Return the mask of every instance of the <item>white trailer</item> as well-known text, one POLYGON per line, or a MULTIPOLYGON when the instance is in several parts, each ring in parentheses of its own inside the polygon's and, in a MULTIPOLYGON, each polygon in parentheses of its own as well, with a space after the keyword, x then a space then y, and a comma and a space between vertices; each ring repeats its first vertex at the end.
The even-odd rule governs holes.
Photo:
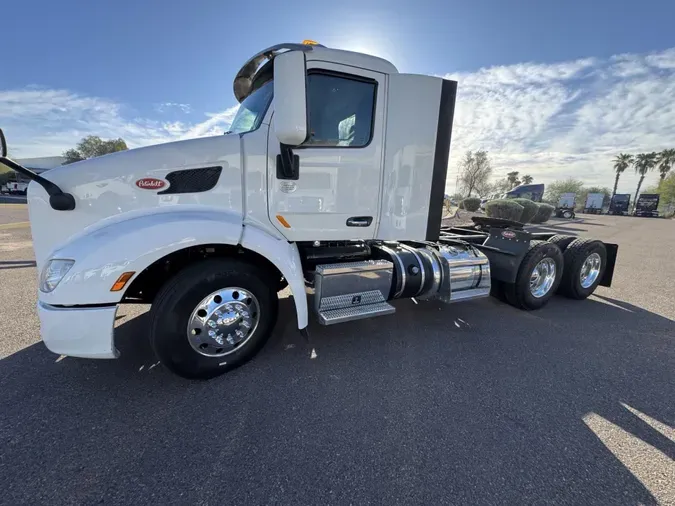
POLYGON ((39 278, 38 307, 43 342, 54 353, 91 358, 117 358, 113 329, 119 303, 151 303, 150 342, 160 362, 184 377, 210 378, 245 363, 259 351, 273 331, 277 315, 277 291, 287 286, 292 293, 298 328, 305 334, 311 312, 323 326, 396 312, 389 300, 403 298, 452 302, 479 299, 493 294, 524 310, 543 307, 557 290, 575 299, 587 298, 599 284, 610 286, 617 252, 617 245, 526 231, 521 224, 476 217, 473 227, 440 228, 457 83, 436 77, 399 73, 392 63, 372 56, 314 45, 289 43, 270 47, 251 58, 235 76, 234 93, 241 106, 227 135, 181 141, 117 153, 64 166, 39 176, 6 157, 4 138, 1 162, 32 179, 27 194, 39 278))
POLYGON ((601 214, 604 202, 605 194, 601 193, 588 193, 586 201, 584 208, 584 213, 591 214, 601 214))

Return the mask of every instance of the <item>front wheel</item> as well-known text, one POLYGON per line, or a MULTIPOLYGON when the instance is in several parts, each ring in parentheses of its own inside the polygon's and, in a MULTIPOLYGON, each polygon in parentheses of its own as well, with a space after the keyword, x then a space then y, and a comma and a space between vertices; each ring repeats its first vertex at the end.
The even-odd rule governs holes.
POLYGON ((569 219, 573 218, 573 212, 568 210, 565 210, 562 215, 564 219, 569 219))
POLYGON ((245 262, 228 259, 214 259, 197 263, 182 270, 161 289, 152 305, 150 339, 153 350, 160 362, 173 372, 185 378, 198 379, 210 379, 242 365, 254 357, 267 341, 276 323, 278 304, 276 286, 268 281, 264 272, 245 262))
POLYGON ((518 271, 515 283, 504 284, 504 292, 508 303, 517 308, 528 310, 534 310, 543 307, 555 293, 562 279, 563 265, 563 255, 560 249, 556 244, 540 241, 532 241, 528 252, 523 259, 518 271))

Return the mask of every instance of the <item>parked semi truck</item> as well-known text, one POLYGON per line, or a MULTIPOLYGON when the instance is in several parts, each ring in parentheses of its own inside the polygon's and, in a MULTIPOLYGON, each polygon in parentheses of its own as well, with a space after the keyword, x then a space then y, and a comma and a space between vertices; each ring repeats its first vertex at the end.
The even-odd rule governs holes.
POLYGON ((523 184, 514 188, 505 194, 503 198, 526 198, 531 200, 535 202, 541 202, 544 194, 545 188, 545 184, 523 184))
POLYGON ((5 192, 11 195, 25 195, 27 191, 28 183, 24 182, 8 182, 4 187, 5 192))
POLYGON ((576 193, 571 192, 569 193, 563 193, 559 198, 557 205, 555 209, 555 216, 560 218, 571 219, 575 217, 576 193))
POLYGON ((629 211, 630 201, 630 194, 615 194, 612 198, 610 203, 609 214, 614 215, 627 215, 629 211))
POLYGON ((659 217, 658 208, 660 198, 660 194, 641 194, 638 199, 636 203, 635 210, 635 216, 642 217, 659 217))
POLYGON ((604 193, 588 193, 584 207, 584 213, 589 214, 601 214, 603 206, 605 195, 604 193))
POLYGON ((480 299, 492 294, 525 311, 542 308, 557 291, 577 300, 586 298, 600 285, 611 286, 618 246, 597 240, 529 232, 519 223, 480 217, 471 226, 442 228, 441 221, 457 83, 436 77, 399 73, 393 64, 377 57, 310 44, 289 43, 270 47, 250 58, 234 79, 234 94, 241 105, 227 134, 136 149, 79 162, 38 175, 7 158, 4 140, 1 162, 32 179, 28 191, 29 211, 39 277, 38 310, 44 344, 55 353, 80 357, 116 358, 113 325, 119 303, 151 303, 149 338, 156 357, 173 372, 189 378, 210 378, 245 363, 259 351, 274 330, 278 309, 278 290, 290 288, 299 330, 306 336, 310 313, 323 326, 394 313, 393 299, 412 298, 450 303, 480 299), (93 188, 112 188, 105 199, 93 188))

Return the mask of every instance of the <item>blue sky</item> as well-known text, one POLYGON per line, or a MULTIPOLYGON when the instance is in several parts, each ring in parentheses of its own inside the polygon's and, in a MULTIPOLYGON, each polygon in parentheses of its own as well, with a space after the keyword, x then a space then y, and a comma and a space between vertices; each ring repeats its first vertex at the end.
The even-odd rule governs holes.
POLYGON ((368 52, 393 60, 400 71, 451 76, 459 80, 460 92, 450 169, 465 149, 489 149, 497 174, 513 167, 545 181, 569 175, 586 177, 593 183, 611 184, 607 158, 614 152, 661 149, 675 143, 675 110, 670 102, 675 93, 675 1, 549 1, 543 0, 403 1, 277 2, 263 1, 234 3, 212 0, 163 0, 96 2, 85 0, 5 2, 0 11, 3 21, 3 69, 0 73, 0 121, 17 156, 44 156, 58 154, 84 135, 121 136, 132 146, 218 133, 226 127, 235 105, 231 83, 238 68, 250 55, 272 44, 311 38, 329 46, 368 52))

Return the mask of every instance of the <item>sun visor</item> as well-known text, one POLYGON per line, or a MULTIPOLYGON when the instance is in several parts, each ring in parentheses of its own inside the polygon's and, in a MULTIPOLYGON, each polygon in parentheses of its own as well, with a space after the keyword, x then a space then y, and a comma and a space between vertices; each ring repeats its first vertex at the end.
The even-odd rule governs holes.
POLYGON ((283 43, 268 48, 255 55, 247 61, 237 74, 233 83, 233 89, 236 100, 240 103, 253 91, 256 75, 262 67, 280 53, 288 51, 299 51, 308 52, 312 50, 314 44, 283 43))

